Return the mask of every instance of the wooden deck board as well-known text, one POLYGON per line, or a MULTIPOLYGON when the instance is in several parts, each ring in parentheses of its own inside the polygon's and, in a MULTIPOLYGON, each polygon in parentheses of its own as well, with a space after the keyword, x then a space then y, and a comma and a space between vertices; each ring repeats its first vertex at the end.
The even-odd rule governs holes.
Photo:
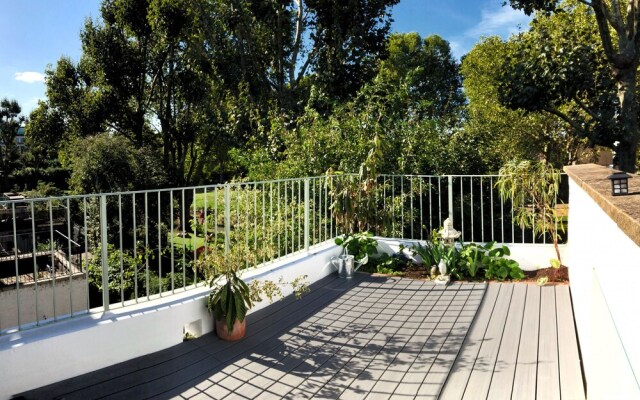
POLYGON ((556 286, 556 293, 557 323, 560 380, 561 398, 567 400, 584 400, 585 396, 583 378, 581 373, 580 362, 576 333, 572 310, 572 306, 569 288, 568 286, 556 286))
POLYGON ((560 400, 560 387, 557 332, 555 290, 555 286, 545 286, 541 288, 540 311, 540 326, 537 371, 537 399, 544 400, 560 400))
POLYGON ((502 340, 490 385, 488 396, 488 400, 510 400, 513 388, 513 380, 515 372, 523 318, 526 295, 528 285, 516 285, 514 289, 504 331, 502 340))
POLYGON ((471 374, 467 386, 470 390, 465 391, 463 399, 470 399, 486 398, 489 390, 493 373, 501 343, 513 291, 514 285, 510 284, 500 284, 500 292, 490 320, 471 374))
POLYGON ((569 291, 565 286, 539 288, 535 285, 502 283, 457 283, 444 287, 428 282, 357 274, 352 280, 328 278, 315 285, 311 294, 299 301, 287 299, 250 315, 248 337, 237 343, 222 342, 211 334, 169 349, 23 394, 25 398, 168 398, 319 398, 372 399, 379 398, 456 400, 461 398, 480 399, 550 399, 585 399, 569 291))
POLYGON ((540 313, 540 288, 537 286, 529 285, 527 289, 521 334, 515 373, 513 384, 512 400, 534 400, 536 396, 537 366, 538 358, 539 323, 540 313))
POLYGON ((440 399, 459 399, 463 397, 470 376, 476 359, 480 350, 481 344, 486 332, 500 289, 500 285, 488 285, 485 295, 475 319, 472 324, 466 339, 441 392, 440 399))

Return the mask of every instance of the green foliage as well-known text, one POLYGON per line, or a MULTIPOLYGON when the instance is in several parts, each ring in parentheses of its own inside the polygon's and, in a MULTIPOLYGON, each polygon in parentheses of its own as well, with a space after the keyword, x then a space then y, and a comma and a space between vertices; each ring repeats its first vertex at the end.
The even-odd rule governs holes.
POLYGON ((524 274, 515 260, 504 258, 511 254, 507 246, 494 247, 496 243, 492 241, 483 245, 472 243, 463 245, 461 249, 458 264, 458 268, 461 273, 466 274, 475 279, 476 274, 484 272, 484 278, 492 280, 500 280, 511 279, 518 280, 523 278, 524 274))
POLYGON ((428 269, 432 266, 437 266, 441 259, 447 263, 448 274, 455 279, 483 279, 500 280, 511 279, 518 280, 523 278, 524 274, 516 261, 505 257, 510 255, 509 249, 504 245, 496 247, 494 241, 481 245, 474 243, 459 243, 447 246, 439 237, 438 233, 434 230, 431 235, 430 239, 426 241, 424 245, 419 244, 412 247, 413 253, 421 257, 423 265, 428 269))
POLYGON ((534 57, 527 58, 515 72, 526 81, 529 74, 541 90, 528 84, 514 96, 507 93, 506 100, 515 105, 545 107, 546 111, 561 118, 575 131, 580 132, 594 141, 601 140, 609 145, 617 140, 616 162, 624 171, 635 172, 638 160, 638 146, 640 142, 639 106, 636 92, 637 80, 637 67, 640 60, 640 32, 637 28, 640 18, 635 0, 622 1, 536 0, 509 0, 510 5, 529 14, 539 11, 535 18, 562 21, 554 26, 556 35, 550 35, 543 29, 533 33, 543 33, 533 47, 542 47, 543 51, 533 50, 534 57), (574 100, 582 115, 574 116, 554 104, 574 100), (576 45, 592 38, 597 38, 591 47, 576 45), (595 121, 596 130, 589 128, 590 118, 595 121), (581 15, 586 16, 581 22, 573 17, 581 15), (590 32, 584 36, 584 27, 590 32), (535 95, 530 99, 527 93, 535 95), (584 24, 585 18, 591 22, 584 24))
POLYGON ((558 246, 559 234, 558 230, 563 231, 564 225, 558 222, 558 216, 556 207, 561 174, 552 166, 542 161, 535 162, 527 161, 518 162, 513 160, 503 166, 500 170, 500 175, 495 185, 499 192, 502 199, 510 200, 515 213, 513 221, 522 227, 531 228, 534 235, 549 233, 555 246, 558 262, 562 263, 558 246))
POLYGON ((0 182, 0 189, 7 190, 10 176, 19 166, 19 159, 20 157, 15 139, 17 132, 24 120, 24 117, 20 116, 21 108, 16 101, 5 98, 0 101, 0 177, 2 177, 2 182, 0 182))
POLYGON ((512 158, 523 159, 534 159, 543 158, 555 165, 564 165, 574 161, 582 154, 581 150, 585 145, 584 140, 576 136, 566 134, 566 123, 542 110, 515 110, 505 106, 499 100, 499 91, 513 82, 505 80, 503 70, 512 67, 504 61, 517 49, 520 38, 514 37, 506 42, 496 36, 483 39, 473 47, 469 53, 463 58, 461 72, 464 77, 464 91, 469 101, 468 108, 468 117, 464 125, 464 138, 476 147, 480 158, 490 171, 497 172, 499 168, 512 158))
POLYGON ((196 261, 196 268, 203 272, 211 289, 207 301, 208 311, 213 312, 215 320, 224 320, 230 333, 236 321, 244 321, 247 313, 256 303, 262 301, 262 295, 271 301, 277 296, 282 297, 280 286, 291 285, 297 298, 309 291, 305 276, 298 277, 289 283, 281 279, 278 284, 268 280, 263 281, 253 280, 248 286, 241 277, 243 269, 248 265, 254 265, 257 260, 255 252, 250 251, 248 247, 241 244, 235 244, 226 255, 221 249, 212 249, 205 255, 196 261))
POLYGON ((365 231, 360 233, 346 234, 335 238, 335 244, 343 247, 347 254, 354 256, 355 260, 360 260, 370 255, 377 254, 377 241, 373 238, 373 234, 365 231))
POLYGON ((166 182, 166 175, 158 157, 148 149, 136 149, 131 143, 108 134, 102 134, 77 140, 74 144, 69 163, 73 171, 70 180, 70 189, 76 193, 94 193, 124 191, 161 186, 166 182))

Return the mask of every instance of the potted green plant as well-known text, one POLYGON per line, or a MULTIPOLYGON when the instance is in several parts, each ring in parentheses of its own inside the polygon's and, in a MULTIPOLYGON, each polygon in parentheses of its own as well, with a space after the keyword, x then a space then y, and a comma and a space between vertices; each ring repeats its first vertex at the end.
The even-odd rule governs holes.
POLYGON ((504 165, 499 171, 500 175, 495 185, 499 192, 502 199, 510 200, 515 213, 514 222, 523 227, 532 229, 533 235, 549 234, 551 238, 556 252, 557 260, 551 260, 552 267, 559 268, 562 264, 558 243, 560 238, 559 230, 564 230, 564 225, 559 220, 557 205, 560 180, 560 172, 550 164, 544 161, 518 161, 513 160, 504 165))
POLYGON ((295 294, 298 299, 309 290, 305 275, 299 276, 291 282, 286 282, 281 278, 278 283, 268 280, 252 280, 248 285, 242 278, 242 274, 248 265, 255 265, 256 255, 243 245, 236 245, 231 248, 229 252, 214 249, 201 257, 197 262, 197 266, 205 275, 211 290, 207 298, 207 309, 213 313, 216 333, 223 340, 234 341, 243 338, 246 332, 246 316, 249 310, 257 303, 263 300, 263 296, 272 301, 275 296, 282 298, 282 286, 291 285, 295 294))

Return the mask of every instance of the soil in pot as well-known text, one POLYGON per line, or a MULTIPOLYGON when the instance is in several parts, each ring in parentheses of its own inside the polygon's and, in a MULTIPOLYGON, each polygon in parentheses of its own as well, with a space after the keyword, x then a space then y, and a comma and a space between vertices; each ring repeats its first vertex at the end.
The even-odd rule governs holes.
POLYGON ((236 320, 233 326, 233 329, 229 333, 225 320, 216 320, 215 323, 216 333, 219 338, 226 341, 236 341, 241 339, 245 336, 246 332, 246 318, 242 321, 236 320))

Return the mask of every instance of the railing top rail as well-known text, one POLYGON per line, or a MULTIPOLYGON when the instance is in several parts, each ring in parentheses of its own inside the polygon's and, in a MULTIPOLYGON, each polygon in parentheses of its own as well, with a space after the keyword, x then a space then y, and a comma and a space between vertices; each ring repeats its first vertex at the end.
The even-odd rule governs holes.
MULTIPOLYGON (((300 181, 301 182, 308 179, 313 180, 324 179, 331 177, 358 176, 354 173, 345 173, 339 174, 312 176, 297 178, 288 178, 268 180, 239 182, 230 182, 206 185, 152 189, 132 191, 82 194, 46 197, 40 197, 28 198, 17 200, 0 200, 0 206, 6 207, 5 209, 10 210, 15 204, 16 210, 21 205, 28 203, 59 201, 75 199, 81 199, 93 198, 101 196, 116 196, 141 195, 147 193, 161 193, 178 191, 195 190, 220 189, 226 186, 239 187, 251 185, 263 185, 276 183, 300 181)), ((450 177, 459 178, 495 178, 501 176, 498 174, 466 174, 437 175, 415 174, 378 174, 379 177, 402 177, 425 178, 446 178, 450 177)), ((561 175, 566 175, 562 172, 561 175)))

